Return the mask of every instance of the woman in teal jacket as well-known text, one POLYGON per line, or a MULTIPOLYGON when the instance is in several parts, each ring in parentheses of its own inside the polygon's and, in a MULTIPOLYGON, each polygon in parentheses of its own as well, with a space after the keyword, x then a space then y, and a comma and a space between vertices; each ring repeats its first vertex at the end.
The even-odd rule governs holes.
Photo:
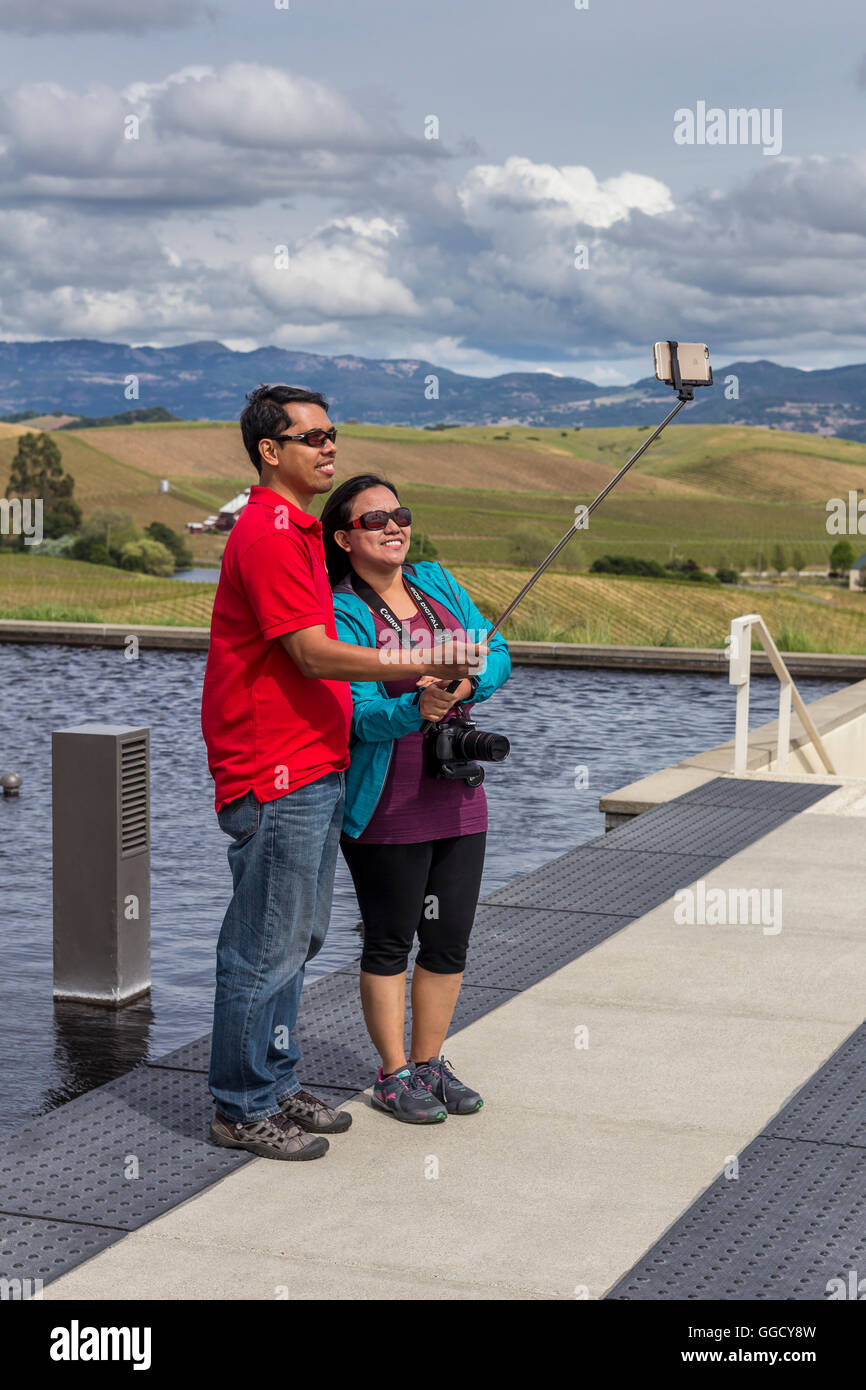
MULTIPOLYGON (((365 1020, 382 1061, 373 1090, 373 1103, 409 1124, 439 1122, 449 1114, 470 1114, 482 1108, 481 1094, 459 1080, 441 1052, 459 993, 481 883, 487 827, 487 806, 483 787, 437 776, 428 738, 420 732, 426 719, 438 724, 493 694, 511 674, 507 642, 498 634, 491 639, 484 671, 451 692, 436 678, 351 683, 354 707, 341 846, 352 875, 365 928, 360 980, 365 1020), (417 933, 419 950, 412 981, 412 1042, 408 1058, 405 1052, 405 985, 408 956, 417 933)), ((491 626, 456 580, 436 563, 406 564, 412 516, 400 503, 393 485, 371 474, 349 479, 330 495, 320 516, 339 638, 364 646, 432 644, 449 634, 482 643, 491 626)))

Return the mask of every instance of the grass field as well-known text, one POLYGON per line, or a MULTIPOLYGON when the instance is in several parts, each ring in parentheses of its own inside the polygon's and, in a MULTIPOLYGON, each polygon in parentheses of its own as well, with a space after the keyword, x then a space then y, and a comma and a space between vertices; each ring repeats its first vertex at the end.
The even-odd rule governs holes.
POLYGON ((140 624, 198 626, 209 625, 215 589, 211 583, 195 584, 137 574, 68 560, 15 554, 0 554, 0 618, 28 619, 50 621, 131 622, 140 624))
MULTIPOLYGON (((659 560, 691 557, 703 566, 769 567, 775 546, 800 551, 806 564, 826 564, 832 541, 825 528, 827 499, 866 490, 866 445, 822 436, 744 428, 675 423, 655 442, 565 551, 520 615, 525 630, 570 633, 573 640, 721 645, 731 614, 758 607, 776 628, 819 651, 864 651, 860 620, 866 612, 866 597, 813 581, 763 594, 659 581, 617 580, 585 573, 594 558, 608 551, 659 560)), ((512 532, 528 526, 547 549, 570 527, 576 504, 589 501, 645 437, 646 429, 545 429, 485 427, 435 431, 361 425, 340 427, 338 478, 372 470, 392 479, 415 514, 415 528, 432 537, 442 561, 463 576, 489 609, 501 608, 522 581, 512 550, 512 532)), ((200 520, 257 479, 241 447, 238 425, 191 421, 53 433, 85 514, 105 505, 129 511, 140 527, 158 519, 180 531, 188 520, 200 520), (170 493, 158 491, 163 477, 170 481, 170 493)), ((102 620, 206 623, 213 590, 30 556, 0 558, 0 611, 90 611, 102 620)), ((0 494, 4 493, 22 425, 0 426, 0 494)), ((212 535, 188 538, 197 564, 219 564, 225 538, 212 535)), ((854 551, 866 550, 866 538, 853 537, 854 551)))
MULTIPOLYGON (((783 650, 866 654, 866 602, 858 604, 858 595, 846 596, 848 601, 818 604, 801 595, 782 590, 756 593, 728 588, 705 587, 684 581, 639 579, 595 575, 548 574, 541 579, 505 633, 513 638, 600 644, 723 647, 731 619, 747 611, 760 611, 783 650)), ((0 556, 0 618, 194 626, 208 625, 215 591, 213 584, 192 584, 109 570, 76 562, 16 554, 0 556)), ((454 573, 490 619, 497 617, 528 577, 528 571, 505 566, 454 566, 454 573)))

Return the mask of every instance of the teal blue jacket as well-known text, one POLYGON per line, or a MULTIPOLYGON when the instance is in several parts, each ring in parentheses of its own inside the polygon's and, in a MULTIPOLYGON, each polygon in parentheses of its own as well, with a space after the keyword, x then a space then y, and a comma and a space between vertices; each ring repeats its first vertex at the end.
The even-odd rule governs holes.
MULTIPOLYGON (((388 774, 395 740, 422 727, 423 721, 414 691, 396 697, 388 696, 383 682, 351 682, 353 719, 350 743, 351 764, 346 775, 346 804, 342 831, 348 836, 356 839, 367 825, 380 798, 388 774)), ((460 620, 463 627, 479 641, 494 624, 484 617, 458 582, 438 564, 423 562, 403 567, 423 592, 447 606, 460 620)), ((355 593, 347 578, 336 586, 333 597, 337 633, 340 640, 373 648, 377 646, 375 625, 368 605, 355 593)), ((490 640, 484 671, 479 677, 474 699, 477 703, 490 697, 508 678, 512 669, 507 644, 499 633, 490 640)))

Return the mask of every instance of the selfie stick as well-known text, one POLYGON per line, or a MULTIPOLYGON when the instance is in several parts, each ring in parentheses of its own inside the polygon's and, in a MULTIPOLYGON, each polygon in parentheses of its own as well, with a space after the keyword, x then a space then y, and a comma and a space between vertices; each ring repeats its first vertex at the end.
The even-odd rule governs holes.
MULTIPOLYGON (((694 399, 694 388, 690 385, 683 385, 677 355, 678 342, 669 339, 671 353, 672 383, 678 392, 678 402, 663 420, 588 506, 575 509, 579 514, 567 533, 557 543, 516 596, 500 616, 493 627, 487 634, 485 641, 496 634, 546 570, 570 541, 577 530, 584 529, 589 517, 631 467, 657 438, 683 406, 694 399)), ((436 722, 428 720, 423 724, 421 732, 426 734, 436 722)), ((457 689, 460 681, 452 681, 447 688, 450 693, 457 689)))

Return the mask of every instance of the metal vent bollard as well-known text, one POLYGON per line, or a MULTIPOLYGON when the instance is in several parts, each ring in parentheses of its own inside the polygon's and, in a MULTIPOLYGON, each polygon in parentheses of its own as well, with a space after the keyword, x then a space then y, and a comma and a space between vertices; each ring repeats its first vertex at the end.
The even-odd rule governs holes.
POLYGON ((116 1008, 150 990, 149 729, 95 723, 54 731, 52 738, 53 840, 54 997, 116 1008))

